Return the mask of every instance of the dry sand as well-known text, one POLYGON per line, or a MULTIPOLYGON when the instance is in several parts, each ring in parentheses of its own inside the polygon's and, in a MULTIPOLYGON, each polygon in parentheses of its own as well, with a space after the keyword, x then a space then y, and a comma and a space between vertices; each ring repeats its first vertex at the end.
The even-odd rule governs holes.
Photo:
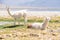
POLYGON ((16 29, 12 30, 14 29, 10 30, 0 30, 0 40, 60 40, 60 33, 53 30, 49 30, 47 29, 43 30, 31 29, 27 29, 21 28, 23 29, 16 29))

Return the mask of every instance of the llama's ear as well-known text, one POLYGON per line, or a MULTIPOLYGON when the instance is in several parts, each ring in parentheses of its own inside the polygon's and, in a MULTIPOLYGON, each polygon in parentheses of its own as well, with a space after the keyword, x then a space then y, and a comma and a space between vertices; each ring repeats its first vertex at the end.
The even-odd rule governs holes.
POLYGON ((52 18, 48 17, 46 18, 49 20, 52 18))
POLYGON ((7 11, 9 8, 9 6, 6 6, 7 11))
POLYGON ((10 9, 8 8, 10 7, 6 6, 7 11, 10 9))
POLYGON ((9 8, 9 6, 6 6, 6 8, 9 8))
POLYGON ((52 19, 48 16, 44 17, 49 20, 52 19))

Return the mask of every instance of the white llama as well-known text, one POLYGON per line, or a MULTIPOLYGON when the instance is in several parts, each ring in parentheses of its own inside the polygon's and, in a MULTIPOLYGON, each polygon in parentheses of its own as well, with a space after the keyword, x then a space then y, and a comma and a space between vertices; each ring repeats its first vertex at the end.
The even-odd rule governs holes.
POLYGON ((16 20, 18 20, 18 24, 20 25, 20 22, 19 21, 21 17, 24 17, 24 25, 26 25, 27 21, 27 14, 25 13, 28 13, 27 10, 22 10, 14 12, 14 15, 11 11, 10 13, 10 10, 7 6, 7 11, 10 16, 14 18, 14 25, 16 25, 16 20))
POLYGON ((43 23, 35 22, 27 26, 29 27, 26 28, 32 28, 44 30, 46 26, 47 26, 50 19, 50 17, 46 17, 43 23))

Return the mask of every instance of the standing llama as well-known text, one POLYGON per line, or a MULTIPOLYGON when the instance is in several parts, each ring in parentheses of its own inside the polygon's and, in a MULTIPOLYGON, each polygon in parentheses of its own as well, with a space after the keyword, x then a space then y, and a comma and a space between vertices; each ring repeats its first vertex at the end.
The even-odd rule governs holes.
POLYGON ((14 12, 14 15, 11 11, 10 13, 10 10, 7 6, 7 11, 10 16, 14 18, 14 25, 16 25, 16 21, 18 20, 18 24, 20 25, 20 21, 19 23, 21 17, 24 17, 24 25, 26 25, 27 21, 27 13, 26 15, 27 11, 28 10, 22 10, 14 12))
POLYGON ((46 26, 47 26, 50 19, 50 17, 46 17, 43 23, 36 22, 29 25, 28 26, 27 28, 32 28, 44 30, 46 26))

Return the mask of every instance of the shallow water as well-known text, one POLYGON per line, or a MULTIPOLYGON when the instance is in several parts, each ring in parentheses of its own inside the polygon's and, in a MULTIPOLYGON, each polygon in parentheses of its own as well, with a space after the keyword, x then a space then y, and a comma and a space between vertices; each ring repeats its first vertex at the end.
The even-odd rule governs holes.
POLYGON ((1 21, 0 24, 1 25, 10 24, 14 22, 5 22, 1 21))

